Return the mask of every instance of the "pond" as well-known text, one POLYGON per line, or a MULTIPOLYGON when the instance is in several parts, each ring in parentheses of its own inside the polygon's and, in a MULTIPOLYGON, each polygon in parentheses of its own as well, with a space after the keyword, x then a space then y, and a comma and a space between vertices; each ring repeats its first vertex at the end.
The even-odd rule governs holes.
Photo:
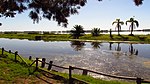
MULTIPOLYGON (((66 67, 69 67, 69 65, 88 69, 100 72, 102 72, 110 74, 123 76, 140 77, 150 80, 150 53, 149 48, 150 50, 150 44, 142 44, 114 43, 107 43, 93 42, 89 42, 69 41, 55 41, 51 42, 37 41, 21 40, 17 39, 10 39, 0 38, 0 47, 4 47, 7 50, 12 50, 13 52, 18 51, 20 55, 21 55, 28 58, 30 56, 42 58, 46 58, 46 61, 49 62, 50 60, 54 62, 54 64, 66 67)), ((97 77, 97 75, 93 74, 89 74, 95 77, 97 77)), ((60 71, 64 72, 68 72, 69 71, 63 70, 60 71)))

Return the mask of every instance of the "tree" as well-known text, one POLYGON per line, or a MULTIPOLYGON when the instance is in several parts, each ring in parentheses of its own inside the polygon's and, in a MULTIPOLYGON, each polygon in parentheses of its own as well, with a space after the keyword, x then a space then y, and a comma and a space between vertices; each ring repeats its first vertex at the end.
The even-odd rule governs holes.
POLYGON ((83 26, 79 25, 75 25, 73 29, 73 30, 70 31, 72 36, 74 37, 72 38, 79 39, 80 36, 83 36, 85 31, 83 30, 83 26))
POLYGON ((129 27, 129 31, 131 27, 131 34, 129 35, 133 36, 132 31, 133 33, 133 29, 139 26, 139 22, 136 20, 133 19, 135 18, 129 18, 131 19, 126 21, 126 26, 128 22, 131 23, 129 27), (136 26, 135 27, 135 25, 136 25, 136 26))
POLYGON ((135 4, 135 5, 139 6, 139 5, 143 4, 143 0, 134 0, 135 4))
POLYGON ((93 28, 91 32, 92 36, 99 36, 100 34, 100 28, 93 28))
MULTIPOLYGON (((16 17, 14 16, 18 13, 19 14, 23 12, 25 11, 23 10, 29 10, 31 11, 29 15, 29 16, 33 21, 38 23, 42 18, 42 17, 47 19, 49 20, 53 19, 54 21, 58 22, 59 25, 61 25, 61 24, 66 27, 68 23, 68 21, 67 17, 69 17, 71 15, 78 14, 78 9, 79 9, 84 6, 87 2, 87 0, 0 0, 0 17, 16 17)), ((138 6, 142 4, 143 0, 134 0, 135 4, 136 5, 138 6)), ((99 0, 97 1, 101 1, 103 0, 99 0)))
POLYGON ((85 0, 0 0, 0 17, 15 17, 16 13, 21 13, 25 11, 23 10, 30 10, 29 16, 33 21, 38 23, 42 18, 42 17, 47 19, 49 20, 53 19, 54 21, 58 22, 59 25, 61 25, 61 24, 66 27, 68 23, 67 17, 70 17, 68 16, 76 14, 78 13, 78 9, 86 4, 87 1, 85 0))
POLYGON ((124 23, 123 21, 120 21, 120 19, 115 19, 117 20, 113 22, 112 25, 116 23, 117 24, 115 28, 119 29, 118 30, 118 35, 120 35, 120 33, 119 33, 121 30, 121 25, 125 24, 124 23))

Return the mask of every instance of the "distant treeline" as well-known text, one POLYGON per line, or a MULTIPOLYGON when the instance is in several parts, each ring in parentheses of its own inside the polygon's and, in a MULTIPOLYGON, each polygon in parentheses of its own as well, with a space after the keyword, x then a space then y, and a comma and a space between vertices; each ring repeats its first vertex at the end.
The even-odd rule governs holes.
MULTIPOLYGON (((1 31, 0 34, 68 34, 71 32, 68 30, 66 31, 1 31)), ((134 30, 134 32, 150 32, 150 29, 144 29, 142 30, 134 30)), ((111 31, 109 30, 101 30, 101 33, 108 33, 111 31)), ((91 30, 84 30, 86 34, 87 33, 91 33, 91 30)), ((120 32, 130 32, 130 30, 121 30, 120 32)), ((110 30, 113 32, 119 32, 117 30, 110 30)))

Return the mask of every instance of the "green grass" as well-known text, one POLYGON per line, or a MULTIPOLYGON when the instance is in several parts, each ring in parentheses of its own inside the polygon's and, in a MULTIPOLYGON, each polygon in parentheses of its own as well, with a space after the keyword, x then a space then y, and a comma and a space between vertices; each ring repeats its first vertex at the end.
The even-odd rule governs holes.
MULTIPOLYGON (((19 61, 15 62, 14 58, 14 54, 11 54, 7 52, 4 52, 4 55, 1 55, 1 51, 2 52, 0 49, 0 84, 2 80, 8 83, 13 83, 15 81, 19 81, 15 79, 20 79, 18 80, 29 78, 27 77, 31 76, 33 77, 30 77, 32 80, 33 81, 36 74, 41 74, 38 72, 34 72, 33 74, 32 72, 36 69, 33 67, 28 67, 18 56, 17 59, 19 61), (32 73, 32 74, 32 75, 30 74, 32 73)), ((129 82, 113 80, 107 81, 109 80, 103 80, 94 78, 90 76, 81 75, 73 74, 72 77, 73 77, 86 82, 90 84, 134 84, 134 82, 129 82)), ((63 73, 59 72, 50 71, 50 73, 54 73, 53 74, 61 76, 67 79, 69 79, 69 75, 67 73, 63 73)), ((31 64, 32 62, 30 60, 23 58, 26 62, 27 64, 31 64)), ((46 71, 46 68, 45 69, 46 71)))
MULTIPOLYGON (((117 80, 119 81, 115 80, 104 80, 96 78, 90 77, 92 76, 87 76, 83 75, 73 74, 72 77, 75 78, 76 78, 80 80, 87 82, 85 83, 94 84, 136 84, 133 82, 129 82, 121 81, 117 80)), ((51 72, 58 75, 63 76, 63 77, 68 79, 69 77, 67 73, 51 72)))
POLYGON ((0 72, 1 70, 0 75, 0 79, 2 80, 6 80, 11 81, 9 80, 14 80, 15 77, 27 77, 29 74, 28 69, 23 66, 19 64, 17 64, 9 60, 6 60, 2 61, 0 63, 0 72), (7 61, 9 63, 7 64, 3 61, 7 61))
POLYGON ((16 63, 14 60, 14 54, 9 54, 8 52, 4 52, 4 55, 1 54, 2 51, 0 49, 0 83, 4 83, 5 84, 5 83, 12 84, 14 82, 18 82, 18 80, 20 80, 24 79, 29 78, 30 75, 30 78, 35 78, 35 75, 40 73, 36 72, 32 74, 30 73, 32 73, 34 69, 30 69, 30 70, 29 72, 29 67, 22 62, 24 61, 18 59, 18 60, 16 63))
POLYGON ((0 34, 0 38, 4 38, 15 39, 22 39, 35 40, 35 36, 42 36, 42 39, 45 41, 57 41, 58 40, 65 41, 69 39, 70 35, 64 34, 51 34, 47 35, 35 34, 0 34))
MULTIPOLYGON (((102 34, 99 36, 92 36, 91 34, 87 34, 85 35, 80 37, 79 40, 97 40, 102 41, 100 40, 111 41, 130 41, 139 42, 146 43, 150 43, 150 35, 136 35, 132 36, 124 35, 119 36, 114 34, 113 37, 114 38, 110 38, 109 34, 102 34)), ((0 34, 0 38, 4 38, 17 39, 24 39, 35 40, 35 36, 41 36, 42 38, 42 40, 47 41, 68 41, 74 39, 68 34, 42 34, 44 35, 40 34, 0 34)))
POLYGON ((93 84, 134 84, 131 82, 126 82, 114 80, 109 80, 111 81, 99 79, 97 77, 97 79, 90 76, 83 76, 79 75, 75 75, 73 76, 77 78, 85 81, 93 84))

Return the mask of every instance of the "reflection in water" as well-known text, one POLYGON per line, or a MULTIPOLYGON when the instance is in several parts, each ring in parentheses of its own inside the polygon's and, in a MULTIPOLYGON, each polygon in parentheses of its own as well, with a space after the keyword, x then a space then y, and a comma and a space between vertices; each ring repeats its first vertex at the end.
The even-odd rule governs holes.
POLYGON ((118 60, 120 56, 122 56, 121 48, 120 43, 117 43, 117 47, 116 45, 115 49, 116 53, 115 51, 114 55, 118 60))
POLYGON ((85 43, 80 41, 71 41, 71 47, 73 47, 75 51, 79 51, 80 50, 85 46, 85 43))
POLYGON ((118 43, 117 47, 114 49, 117 51, 121 51, 120 43, 118 43))
MULTIPOLYGON (((128 52, 123 50, 122 51, 122 47, 125 47, 123 46, 124 45, 120 46, 120 42, 119 44, 118 42, 115 48, 115 51, 118 51, 114 53, 114 55, 117 59, 124 54, 125 55, 129 57, 130 59, 134 59, 133 58, 136 54, 137 56, 139 52, 138 49, 136 49, 134 48, 132 42, 131 44, 127 44, 129 45, 128 52)), ((109 43, 109 50, 112 50, 112 44, 114 43, 109 43)))
POLYGON ((91 44, 93 47, 93 49, 97 49, 101 47, 99 46, 102 46, 101 42, 91 42, 91 44))
MULTIPOLYGON (((54 61, 54 64, 66 67, 73 66, 84 68, 100 72, 117 75, 122 76, 140 77, 146 79, 150 80, 150 51, 149 53, 150 44, 135 44, 133 45, 125 43, 99 43, 102 45, 99 45, 95 43, 94 44, 99 46, 101 48, 97 49, 93 49, 93 45, 90 45, 93 43, 87 42, 82 42, 76 41, 72 42, 68 41, 56 41, 52 42, 36 41, 21 40, 15 39, 0 39, 0 46, 5 48, 7 50, 18 51, 20 55, 21 55, 28 58, 28 56, 30 56, 42 58, 46 58, 46 62, 53 61, 54 61), (130 54, 134 54, 132 55, 130 57, 130 54), (138 56, 135 55, 137 54, 138 56)), ((65 71, 68 72, 68 70, 65 71)))
POLYGON ((109 50, 112 50, 112 46, 113 42, 109 42, 109 50))
POLYGON ((132 43, 131 42, 129 49, 130 56, 131 55, 138 55, 138 50, 135 50, 133 47, 132 43))

